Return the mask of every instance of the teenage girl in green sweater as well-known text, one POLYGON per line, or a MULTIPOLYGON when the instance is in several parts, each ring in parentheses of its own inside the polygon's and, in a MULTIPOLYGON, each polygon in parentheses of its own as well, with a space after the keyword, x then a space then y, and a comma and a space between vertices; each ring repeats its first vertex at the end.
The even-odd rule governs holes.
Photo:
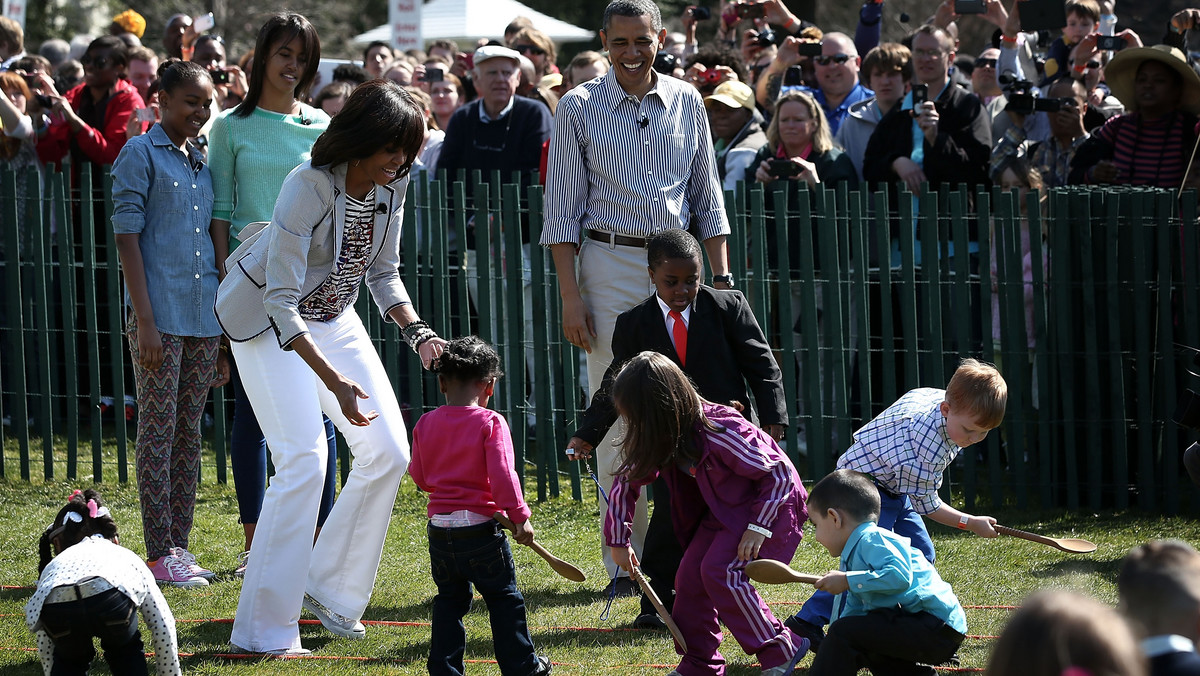
MULTIPOLYGON (((270 220, 281 186, 292 169, 310 158, 312 145, 329 124, 328 115, 302 102, 313 81, 320 58, 320 41, 315 29, 304 16, 285 12, 269 18, 258 33, 246 96, 240 105, 219 115, 210 132, 209 160, 213 178, 214 201, 213 226, 229 229, 229 250, 217 252, 218 268, 223 271, 225 257, 239 244, 238 235, 248 223, 270 220)), ((234 367, 235 407, 231 433, 231 462, 246 544, 235 573, 242 576, 262 504, 267 478, 267 449, 265 440, 234 367)), ((336 447, 332 422, 324 420, 330 450, 318 524, 318 532, 332 506, 336 482, 336 447)))

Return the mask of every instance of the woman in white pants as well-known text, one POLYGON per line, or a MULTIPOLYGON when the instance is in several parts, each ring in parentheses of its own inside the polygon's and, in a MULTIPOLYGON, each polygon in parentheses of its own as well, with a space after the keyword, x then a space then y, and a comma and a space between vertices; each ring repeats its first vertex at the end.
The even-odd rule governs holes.
POLYGON ((416 313, 398 274, 400 225, 407 175, 424 139, 422 110, 398 85, 377 79, 359 87, 313 147, 311 160, 298 166, 285 180, 270 222, 246 226, 239 249, 229 257, 215 310, 240 365, 244 386, 267 439, 276 472, 266 492, 231 637, 234 650, 281 655, 305 654, 297 631, 301 608, 309 609, 331 632, 353 639, 366 634, 361 619, 373 587, 398 486, 409 462, 409 448, 397 398, 353 304, 363 280, 385 319, 395 322, 427 368, 445 344, 416 313), (309 498, 322 490, 327 452, 320 412, 332 419, 348 441, 353 458, 350 474, 315 545, 311 542, 319 505, 309 498))

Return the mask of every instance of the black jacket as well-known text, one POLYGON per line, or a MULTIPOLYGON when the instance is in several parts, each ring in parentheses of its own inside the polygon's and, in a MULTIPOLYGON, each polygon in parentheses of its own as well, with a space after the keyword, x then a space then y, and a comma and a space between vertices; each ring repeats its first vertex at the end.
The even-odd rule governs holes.
MULTIPOLYGON (((738 400, 745 408, 744 415, 749 418, 751 406, 746 383, 753 392, 761 425, 774 424, 786 425, 788 420, 781 372, 744 296, 739 291, 715 289, 701 285, 693 305, 688 329, 687 366, 682 367, 704 399, 725 404, 738 400)), ((625 362, 642 351, 649 350, 664 354, 679 366, 679 360, 655 295, 618 316, 612 342, 613 360, 573 436, 594 445, 599 443, 618 417, 610 395, 614 379, 625 362)))

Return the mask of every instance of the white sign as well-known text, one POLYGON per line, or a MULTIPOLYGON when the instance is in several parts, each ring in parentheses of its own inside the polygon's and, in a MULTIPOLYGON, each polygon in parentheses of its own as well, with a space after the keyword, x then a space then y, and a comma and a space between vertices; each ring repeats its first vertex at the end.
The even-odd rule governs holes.
MULTIPOLYGON (((423 49, 423 43, 421 37, 421 0, 391 0, 389 7, 389 22, 392 34, 391 41, 392 47, 399 51, 405 51, 411 49, 423 49)), ((25 0, 3 0, 7 2, 25 0)))
POLYGON ((25 28, 26 8, 26 0, 0 0, 3 4, 3 16, 15 20, 23 29, 25 28))

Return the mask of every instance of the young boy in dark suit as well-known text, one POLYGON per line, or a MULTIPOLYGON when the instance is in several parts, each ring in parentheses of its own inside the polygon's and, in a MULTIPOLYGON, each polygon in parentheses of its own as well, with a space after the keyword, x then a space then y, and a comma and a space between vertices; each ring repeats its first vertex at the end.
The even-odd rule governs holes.
POLYGON ((1156 540, 1136 547, 1125 556, 1117 581, 1120 610, 1142 641, 1142 649, 1150 662, 1150 676, 1200 676, 1200 658, 1195 649, 1200 636, 1200 554, 1190 544, 1177 540, 1156 540))
MULTIPOLYGON (((647 349, 668 356, 690 377, 702 397, 713 402, 740 405, 746 418, 750 417, 752 391, 759 424, 775 440, 782 440, 788 421, 781 372, 744 296, 738 291, 716 289, 702 285, 703 263, 701 249, 695 238, 683 230, 671 229, 651 237, 647 244, 648 273, 657 293, 618 317, 612 342, 613 360, 568 446, 569 458, 587 457, 618 417, 610 395, 613 379, 627 360, 647 349)), ((641 562, 654 590, 669 609, 672 603, 675 574, 683 552, 671 525, 668 491, 661 479, 653 484, 654 508, 648 528, 641 562)), ((635 626, 661 628, 662 624, 648 600, 644 599, 635 626)))

